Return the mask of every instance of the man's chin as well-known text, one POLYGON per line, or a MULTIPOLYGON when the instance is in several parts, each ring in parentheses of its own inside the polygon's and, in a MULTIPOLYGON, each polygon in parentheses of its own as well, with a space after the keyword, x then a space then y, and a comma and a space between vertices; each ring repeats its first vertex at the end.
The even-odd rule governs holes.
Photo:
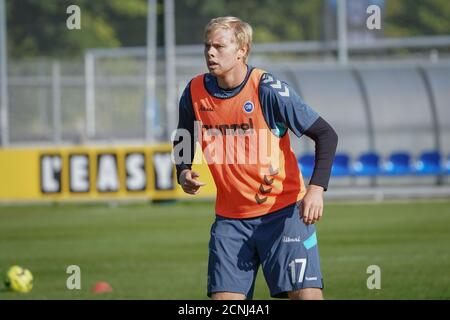
POLYGON ((222 73, 216 68, 208 68, 210 74, 214 76, 220 76, 222 73))

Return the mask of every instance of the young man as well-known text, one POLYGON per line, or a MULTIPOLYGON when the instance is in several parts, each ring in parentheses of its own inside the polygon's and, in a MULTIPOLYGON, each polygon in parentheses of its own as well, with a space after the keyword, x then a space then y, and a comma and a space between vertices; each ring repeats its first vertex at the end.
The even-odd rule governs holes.
MULTIPOLYGON (((337 143, 337 135, 327 122, 301 100, 293 89, 270 74, 246 64, 252 41, 252 30, 250 25, 234 17, 220 17, 210 21, 205 30, 205 46, 204 53, 209 73, 195 77, 187 86, 180 101, 178 129, 184 129, 190 132, 191 161, 178 161, 182 155, 175 155, 178 181, 186 193, 196 195, 204 184, 196 179, 200 176, 191 170, 194 146, 194 126, 200 123, 201 145, 206 158, 214 158, 219 151, 228 152, 229 137, 260 135, 257 140, 245 139, 243 151, 254 155, 262 145, 254 143, 268 136, 272 138, 269 149, 277 155, 269 164, 259 159, 255 162, 207 161, 217 188, 216 207, 216 219, 212 227, 209 248, 208 281, 208 295, 213 299, 252 299, 257 270, 261 264, 272 297, 288 297, 292 299, 323 299, 322 292, 323 284, 314 223, 320 219, 323 209, 323 193, 327 188, 337 143), (315 168, 308 188, 306 188, 290 143, 288 128, 299 137, 305 134, 316 142, 316 157, 315 168), (217 149, 211 152, 213 144, 217 149)), ((175 138, 174 149, 181 140, 175 138)), ((227 153, 225 159, 235 158, 227 153)))

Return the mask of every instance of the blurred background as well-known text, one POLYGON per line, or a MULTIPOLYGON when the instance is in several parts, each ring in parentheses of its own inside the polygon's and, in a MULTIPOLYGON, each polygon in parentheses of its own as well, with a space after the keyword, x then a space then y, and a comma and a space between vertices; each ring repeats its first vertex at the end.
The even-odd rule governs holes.
MULTIPOLYGON (((450 299, 450 53, 450 2, 446 0, 146 0, 0 0, 0 273, 15 263, 30 268, 35 278, 35 286, 29 295, 16 295, 0 288, 0 299, 97 299, 88 289, 99 280, 108 281, 115 291, 99 298, 140 299, 205 299, 209 229, 214 217, 214 185, 206 165, 197 165, 203 181, 208 183, 196 198, 207 201, 172 201, 192 199, 177 186, 171 155, 170 137, 178 122, 178 100, 191 77, 207 71, 203 59, 203 27, 212 17, 234 15, 252 24, 255 42, 248 63, 266 70, 289 83, 313 109, 334 126, 340 138, 323 217, 317 227, 327 299, 450 299), (82 271, 82 290, 69 290, 66 286, 68 265, 79 265, 82 271), (381 290, 370 290, 366 283, 368 265, 379 265, 382 273, 381 290)), ((310 138, 290 138, 306 183, 314 165, 314 146, 310 138)), ((261 272, 257 280, 255 299, 267 299, 269 294, 261 272)))
MULTIPOLYGON (((373 187, 381 185, 438 186, 439 192, 428 188, 410 192, 433 195, 450 195, 444 188, 450 168, 450 4, 444 0, 349 0, 341 2, 336 0, 274 1, 195 1, 103 0, 99 1, 3 0, 1 16, 2 37, 1 118, 1 146, 117 144, 169 142, 172 131, 176 128, 178 100, 188 81, 195 75, 206 71, 202 55, 203 27, 214 16, 235 15, 249 22, 254 28, 254 45, 249 63, 272 72, 295 88, 306 102, 316 110, 336 128, 340 138, 338 153, 333 170, 332 185, 352 187, 353 192, 374 195, 373 187), (69 6, 75 4, 80 8, 80 29, 69 29, 69 6), (361 192, 360 185, 372 188, 361 192), (375 28, 368 27, 376 21, 375 28)), ((314 147, 308 139, 294 139, 292 145, 306 176, 312 172, 314 147)), ((397 193, 384 189, 381 195, 397 193)))

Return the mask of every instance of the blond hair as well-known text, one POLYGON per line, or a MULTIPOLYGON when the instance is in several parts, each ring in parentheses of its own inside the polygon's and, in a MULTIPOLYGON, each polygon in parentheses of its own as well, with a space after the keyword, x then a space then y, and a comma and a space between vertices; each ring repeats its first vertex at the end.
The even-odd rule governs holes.
POLYGON ((243 48, 247 48, 244 58, 244 63, 247 63, 249 53, 251 48, 253 31, 251 26, 246 22, 243 21, 238 18, 230 16, 222 17, 213 18, 206 26, 204 35, 205 39, 212 32, 219 28, 227 29, 234 31, 234 35, 239 49, 243 48))

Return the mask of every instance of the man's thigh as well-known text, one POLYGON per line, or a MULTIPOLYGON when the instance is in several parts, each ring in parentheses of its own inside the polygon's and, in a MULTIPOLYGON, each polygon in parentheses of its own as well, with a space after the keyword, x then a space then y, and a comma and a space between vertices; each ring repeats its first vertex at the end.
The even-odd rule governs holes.
POLYGON ((259 265, 259 261, 253 241, 252 228, 255 221, 240 220, 236 219, 217 218, 211 229, 211 236, 209 244, 208 277, 208 296, 213 298, 213 294, 217 293, 216 297, 222 296, 226 293, 242 295, 248 298, 252 298, 255 279, 259 265))
POLYGON ((306 288, 322 288, 323 286, 316 232, 315 225, 306 225, 300 217, 300 207, 297 205, 293 205, 265 218, 258 230, 257 235, 258 240, 257 244, 265 278, 270 290, 271 297, 288 298, 288 292, 296 291, 306 288))

